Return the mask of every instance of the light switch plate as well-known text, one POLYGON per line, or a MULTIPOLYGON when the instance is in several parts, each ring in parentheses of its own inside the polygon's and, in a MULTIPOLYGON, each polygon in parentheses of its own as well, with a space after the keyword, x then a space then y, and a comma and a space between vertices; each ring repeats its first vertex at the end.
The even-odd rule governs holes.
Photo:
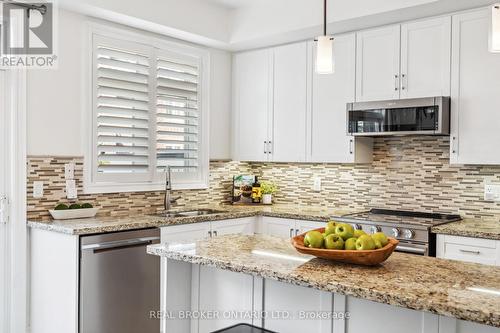
POLYGON ((500 184, 485 184, 484 196, 484 200, 487 201, 500 201, 500 184))
POLYGON ((317 192, 320 192, 321 190, 321 178, 319 177, 314 177, 313 182, 313 190, 317 192))
POLYGON ((74 180, 66 180, 66 195, 68 199, 76 199, 77 197, 76 181, 74 180))
POLYGON ((74 163, 68 163, 70 164, 65 164, 65 179, 68 180, 73 180, 74 178, 74 170, 75 166, 74 163))
POLYGON ((42 198, 44 194, 44 185, 43 181, 34 181, 33 184, 33 198, 42 198))

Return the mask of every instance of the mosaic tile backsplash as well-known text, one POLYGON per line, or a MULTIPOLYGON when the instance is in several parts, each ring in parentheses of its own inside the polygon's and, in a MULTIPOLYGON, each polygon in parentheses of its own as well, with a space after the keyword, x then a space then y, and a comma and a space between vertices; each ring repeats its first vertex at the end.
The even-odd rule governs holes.
MULTIPOLYGON (((449 166, 449 137, 396 137, 375 139, 373 164, 364 165, 332 164, 258 163, 224 162, 211 162, 209 190, 175 191, 175 195, 183 196, 179 203, 180 207, 193 204, 229 201, 233 174, 251 173, 260 175, 261 179, 275 182, 280 190, 275 196, 276 202, 302 205, 343 207, 362 210, 374 207, 452 213, 458 213, 467 217, 500 219, 500 203, 486 202, 483 195, 485 181, 500 183, 500 166, 449 166), (322 192, 313 192, 313 177, 322 177, 322 192)), ((82 157, 39 157, 33 156, 28 158, 28 219, 48 219, 48 209, 52 209, 59 201, 65 202, 64 164, 73 161, 76 165, 75 176, 79 191, 79 202, 89 202, 101 208, 99 215, 124 215, 162 210, 163 198, 162 192, 146 192, 88 195, 82 194, 83 162, 82 157), (34 180, 44 180, 45 196, 41 199, 34 199, 31 194, 34 180)))

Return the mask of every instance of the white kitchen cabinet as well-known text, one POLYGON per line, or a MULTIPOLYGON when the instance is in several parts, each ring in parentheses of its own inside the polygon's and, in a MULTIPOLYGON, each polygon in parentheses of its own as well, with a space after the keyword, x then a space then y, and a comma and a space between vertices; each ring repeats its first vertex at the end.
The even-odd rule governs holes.
POLYGON ((253 51, 236 54, 233 59, 233 69, 234 73, 233 88, 233 104, 234 126, 233 136, 234 146, 233 156, 236 159, 244 161, 268 161, 268 143, 270 136, 272 116, 272 95, 273 91, 272 80, 272 49, 265 49, 263 50, 253 51))
POLYGON ((400 52, 400 25, 389 26, 357 32, 356 79, 356 102, 368 101, 396 99, 400 97, 399 93, 400 52))
POLYGON ((198 223, 179 225, 175 225, 161 228, 161 242, 175 242, 189 240, 202 239, 210 236, 211 229, 210 222, 206 222, 202 223, 198 223))
POLYGON ((277 332, 298 333, 308 332, 323 333, 332 333, 333 322, 331 318, 323 319, 304 317, 307 315, 315 315, 332 313, 333 309, 333 294, 305 287, 297 286, 281 282, 265 279, 264 284, 263 310, 269 313, 276 313, 276 320, 271 317, 264 320, 264 328, 277 332), (285 315, 290 317, 283 318, 285 315), (280 319, 280 312, 282 315, 280 319))
POLYGON ((331 74, 316 74, 315 69, 315 58, 316 46, 314 42, 309 43, 310 53, 308 68, 311 76, 310 85, 311 103, 308 118, 308 162, 333 163, 370 163, 373 159, 373 140, 369 138, 355 138, 347 134, 347 119, 346 104, 355 101, 356 45, 356 34, 347 34, 335 37, 334 47, 335 61, 335 72, 331 74))
POLYGON ((316 221, 310 221, 298 220, 282 218, 266 217, 262 217, 262 225, 261 229, 263 234, 285 238, 290 238, 313 229, 324 227, 326 222, 316 221))
POLYGON ((451 46, 451 17, 447 16, 402 24, 401 29, 401 98, 413 98, 437 96, 450 96, 451 46))
POLYGON ((210 222, 213 236, 217 236, 229 234, 237 234, 252 235, 255 233, 256 225, 256 217, 250 217, 248 218, 243 218, 239 219, 227 220, 216 221, 210 222))
POLYGON ((273 49, 274 66, 273 121, 273 130, 269 153, 270 159, 275 162, 305 162, 306 158, 306 122, 307 100, 307 42, 301 42, 277 47, 273 49))
POLYGON ((466 261, 489 265, 493 265, 500 266, 500 241, 485 239, 465 237, 446 235, 437 235, 437 246, 436 253, 437 257, 446 259, 466 261))
POLYGON ((489 9, 485 9, 461 14, 453 16, 452 68, 451 113, 451 126, 450 159, 452 164, 500 164, 500 155, 499 151, 500 135, 499 127, 500 121, 500 79, 500 54, 488 52, 489 9))

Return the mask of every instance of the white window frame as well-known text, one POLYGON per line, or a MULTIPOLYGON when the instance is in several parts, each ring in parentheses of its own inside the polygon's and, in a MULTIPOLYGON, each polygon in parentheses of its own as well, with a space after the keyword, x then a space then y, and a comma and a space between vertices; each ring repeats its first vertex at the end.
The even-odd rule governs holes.
MULTIPOLYGON (((171 52, 198 59, 200 67, 200 81, 199 104, 200 113, 199 132, 198 136, 200 141, 199 150, 199 179, 187 179, 180 173, 172 173, 172 183, 173 189, 208 189, 209 173, 209 139, 210 103, 209 99, 210 93, 210 55, 207 49, 153 37, 147 33, 140 33, 123 29, 113 28, 103 24, 88 23, 88 32, 87 47, 89 51, 88 56, 84 63, 84 71, 89 73, 87 77, 88 83, 84 85, 89 90, 85 93, 89 98, 84 110, 84 134, 91 133, 91 139, 86 139, 86 147, 84 157, 84 193, 107 193, 153 191, 164 190, 165 182, 161 173, 157 172, 156 167, 150 165, 150 172, 141 179, 135 179, 128 174, 120 175, 113 174, 106 177, 97 176, 96 107, 95 98, 97 90, 94 81, 94 36, 112 40, 114 44, 122 44, 126 47, 130 43, 143 45, 148 48, 154 47, 159 55, 166 52, 171 52)), ((152 120, 150 124, 150 134, 154 134, 155 128, 156 111, 154 107, 151 112, 152 120)), ((156 142, 150 141, 150 160, 156 160, 156 142)), ((149 103, 156 105, 156 95, 149 103)))

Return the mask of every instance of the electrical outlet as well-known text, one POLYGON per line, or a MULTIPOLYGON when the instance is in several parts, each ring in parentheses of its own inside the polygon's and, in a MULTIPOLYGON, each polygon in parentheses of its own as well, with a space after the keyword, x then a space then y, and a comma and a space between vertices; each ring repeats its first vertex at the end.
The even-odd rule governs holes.
POLYGON ((66 180, 66 195, 68 199, 77 199, 77 194, 76 181, 74 180, 66 180))
POLYGON ((65 179, 68 180, 73 180, 74 178, 74 170, 75 166, 74 163, 68 163, 70 164, 65 164, 65 179))
POLYGON ((42 198, 44 194, 44 185, 43 181, 34 181, 33 184, 33 198, 42 198))
POLYGON ((317 192, 320 192, 321 190, 321 178, 319 177, 314 177, 313 182, 313 190, 317 192))
POLYGON ((500 201, 500 185, 498 184, 485 184, 484 196, 484 200, 487 201, 500 201))

